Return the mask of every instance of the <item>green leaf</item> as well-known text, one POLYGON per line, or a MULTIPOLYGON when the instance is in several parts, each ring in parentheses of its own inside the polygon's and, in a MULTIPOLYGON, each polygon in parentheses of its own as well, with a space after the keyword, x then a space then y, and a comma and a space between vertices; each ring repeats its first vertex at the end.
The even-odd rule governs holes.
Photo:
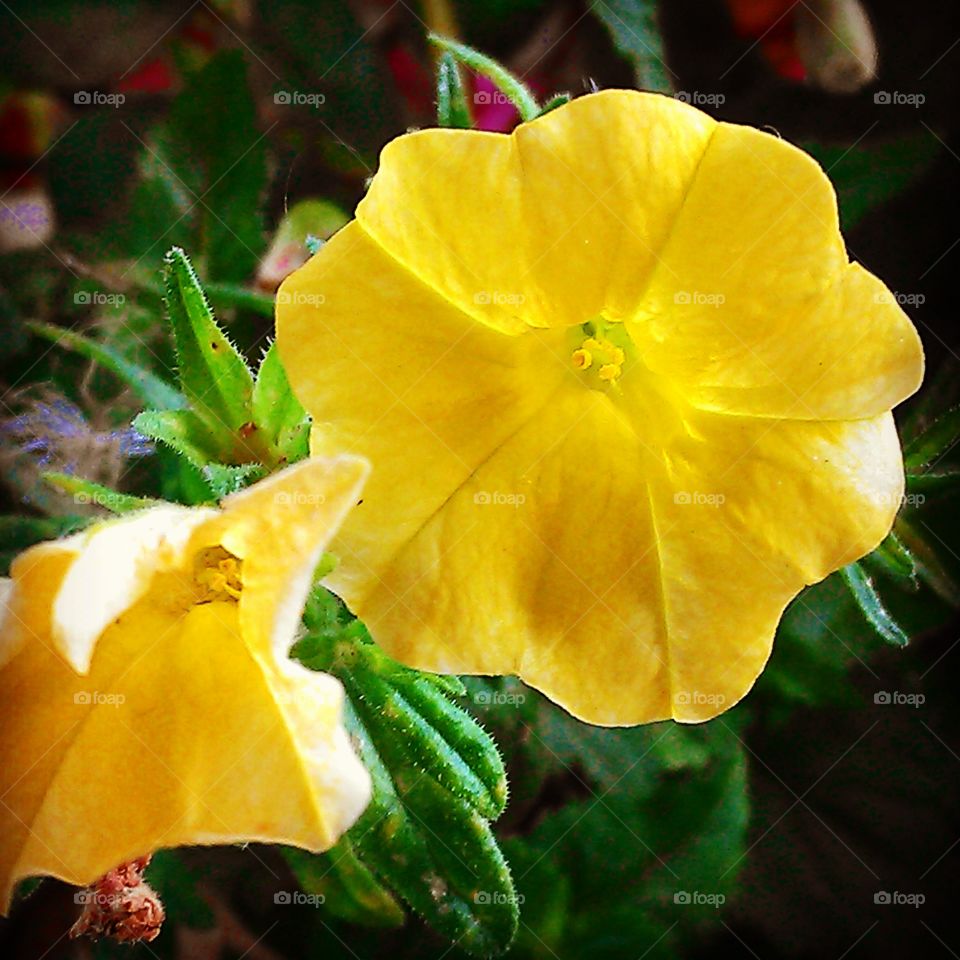
POLYGON ((955 407, 938 418, 906 446, 904 452, 905 468, 908 474, 921 475, 957 475, 960 471, 960 407, 955 407), (948 457, 953 452, 953 458, 948 457))
POLYGON ((69 494, 73 494, 75 503, 85 505, 94 504, 118 514, 139 510, 159 504, 157 500, 125 494, 103 485, 68 474, 50 471, 42 474, 43 480, 55 488, 69 494))
POLYGON ((172 248, 165 258, 165 275, 166 302, 174 332, 179 368, 181 387, 196 412, 213 426, 228 432, 238 431, 248 421, 253 388, 253 376, 242 356, 217 325, 197 276, 186 254, 180 248, 172 248))
POLYGON ((466 97, 458 65, 450 51, 444 51, 439 60, 437 70, 437 114, 439 127, 471 128, 473 124, 471 113, 466 97))
POLYGON ((658 21, 657 0, 591 0, 589 6, 591 11, 609 31, 618 50, 632 62, 635 71, 637 88, 666 93, 671 93, 673 88, 669 76, 670 71, 666 64, 664 47, 658 21))
POLYGON ((347 836, 361 861, 435 928, 470 953, 483 956, 504 951, 512 940, 518 921, 518 907, 509 872, 487 820, 502 812, 506 798, 506 776, 500 756, 490 738, 469 715, 447 698, 442 687, 425 675, 394 663, 372 642, 360 621, 344 621, 345 613, 323 590, 316 590, 305 615, 308 632, 291 653, 311 668, 337 675, 348 693, 347 723, 359 753, 374 782, 373 801, 347 836))
POLYGON ((221 462, 227 458, 222 439, 213 432, 207 422, 191 410, 148 411, 138 414, 132 425, 138 432, 151 439, 165 444, 200 469, 212 462, 221 462))
POLYGON ((883 639, 892 644, 903 647, 909 643, 909 637, 895 621, 885 607, 871 579, 864 571, 858 562, 843 567, 840 572, 851 591, 865 617, 883 639))
MULTIPOLYGON (((627 956, 687 957, 682 942, 704 921, 718 922, 714 907, 682 902, 683 893, 726 898, 732 891, 745 854, 749 808, 746 781, 747 763, 739 732, 740 722, 732 714, 695 728, 666 723, 624 730, 597 729, 580 724, 552 705, 544 702, 526 734, 560 760, 572 794, 560 808, 541 816, 531 832, 511 839, 507 846, 526 911, 529 904, 548 921, 546 936, 526 913, 517 948, 534 951, 536 942, 523 936, 531 925, 546 942, 533 956, 621 958, 627 956)), ((551 778, 551 794, 561 789, 561 780, 551 778)))
POLYGON ((344 836, 331 850, 324 854, 314 855, 296 848, 283 848, 284 855, 304 892, 322 896, 325 908, 334 915, 349 922, 374 927, 398 927, 405 921, 404 912, 395 899, 359 857, 349 836, 344 836))
POLYGON ((295 462, 309 455, 309 430, 310 422, 305 410, 292 392, 275 343, 271 343, 264 356, 257 374, 252 397, 252 422, 263 435, 266 441, 277 449, 279 459, 289 463, 295 462))
POLYGON ((41 322, 30 322, 26 325, 39 336, 100 364, 115 374, 136 392, 146 405, 160 409, 182 409, 186 404, 186 400, 177 390, 151 371, 130 361, 111 347, 64 328, 41 322))
POLYGON ((487 77, 507 98, 516 108, 523 122, 537 118, 540 112, 540 107, 532 93, 522 82, 496 61, 470 47, 453 40, 432 33, 427 35, 429 41, 475 72, 487 77))

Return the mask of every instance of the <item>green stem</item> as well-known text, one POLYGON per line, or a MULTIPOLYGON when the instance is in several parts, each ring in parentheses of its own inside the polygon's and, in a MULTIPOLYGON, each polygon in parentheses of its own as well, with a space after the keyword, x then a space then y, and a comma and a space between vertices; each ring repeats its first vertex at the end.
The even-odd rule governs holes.
POLYGON ((523 83, 498 62, 463 44, 430 32, 427 39, 432 43, 453 55, 454 58, 472 70, 489 78, 517 109, 523 122, 530 121, 539 115, 540 107, 532 93, 523 83))

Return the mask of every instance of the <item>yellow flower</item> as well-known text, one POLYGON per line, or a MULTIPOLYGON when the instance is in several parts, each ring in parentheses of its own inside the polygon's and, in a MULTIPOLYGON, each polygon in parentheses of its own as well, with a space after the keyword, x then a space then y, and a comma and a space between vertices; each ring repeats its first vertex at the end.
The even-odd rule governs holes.
POLYGON ((6 911, 14 882, 28 875, 52 875, 83 886, 117 865, 162 847, 199 843, 282 842, 317 850, 328 849, 364 809, 370 794, 369 776, 353 753, 341 720, 342 690, 336 678, 308 671, 287 658, 315 566, 328 539, 356 498, 368 468, 358 457, 305 461, 224 500, 221 510, 162 505, 29 550, 14 560, 11 580, 2 581, 6 612, 0 632, 0 908, 6 911))
POLYGON ((372 481, 333 545, 342 562, 330 581, 391 655, 422 669, 484 674, 515 673, 583 719, 605 725, 709 718, 741 699, 763 668, 782 609, 801 589, 874 548, 890 528, 903 490, 902 462, 890 408, 918 388, 923 353, 915 330, 882 283, 847 258, 830 181, 809 157, 771 134, 715 121, 688 105, 657 95, 611 91, 583 97, 505 135, 443 129, 409 133, 388 145, 357 217, 286 283, 278 317, 278 343, 294 389, 314 419, 313 449, 361 452, 373 462, 372 481))

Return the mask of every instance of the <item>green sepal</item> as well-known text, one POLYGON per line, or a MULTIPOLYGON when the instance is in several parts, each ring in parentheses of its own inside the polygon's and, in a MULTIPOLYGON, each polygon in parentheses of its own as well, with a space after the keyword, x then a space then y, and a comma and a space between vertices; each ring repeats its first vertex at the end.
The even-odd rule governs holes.
POLYGON ((422 771, 454 794, 462 798, 486 818, 493 819, 502 814, 506 801, 506 778, 498 753, 490 750, 490 740, 476 722, 429 682, 420 682, 415 673, 406 671, 392 675, 355 668, 346 684, 360 712, 370 724, 377 726, 378 743, 394 762, 422 771))
POLYGON ((397 759, 378 736, 384 727, 374 722, 369 728, 348 700, 344 719, 374 784, 373 800, 348 835, 364 861, 400 894, 406 902, 434 928, 471 955, 490 956, 505 952, 514 938, 519 920, 517 901, 509 869, 486 820, 466 802, 448 792, 433 779, 414 768, 395 765, 397 759))
POLYGON ((530 121, 539 115, 540 107, 532 93, 523 83, 498 62, 474 49, 451 39, 430 33, 427 39, 442 50, 450 53, 455 59, 475 72, 487 77, 507 98, 516 108, 523 121, 530 121))
POLYGON ((567 92, 562 92, 554 95, 544 103, 540 110, 540 117, 559 107, 568 103, 573 99, 571 94, 567 92))
POLYGON ((891 531, 882 543, 873 551, 862 559, 860 563, 872 569, 886 574, 898 582, 907 585, 912 591, 919 588, 917 561, 897 535, 895 531, 891 531))
POLYGON ((909 637, 896 622, 887 610, 872 581, 857 561, 842 568, 840 572, 865 617, 878 634, 889 643, 901 647, 909 644, 909 637))
POLYGON ((186 406, 186 399, 179 391, 151 371, 127 359, 112 347, 62 327, 41 322, 30 322, 26 325, 31 331, 56 345, 61 346, 97 363, 109 370, 130 387, 148 406, 160 409, 181 409, 186 406))
POLYGON ((132 426, 142 435, 166 445, 200 469, 212 462, 221 462, 228 459, 230 451, 224 444, 222 437, 217 435, 206 421, 192 410, 147 410, 135 416, 132 426))
POLYGON ((190 260, 182 249, 173 247, 165 257, 164 283, 166 292, 166 302, 175 338, 181 388, 194 410, 218 430, 222 430, 231 436, 248 422, 253 389, 253 375, 240 353, 218 326, 190 260))
POLYGON ((489 955, 506 950, 518 924, 517 903, 509 871, 487 821, 502 812, 507 796, 505 768, 496 746, 476 721, 449 699, 449 692, 462 690, 462 683, 447 683, 395 663, 375 645, 364 627, 326 589, 314 589, 303 616, 308 630, 290 653, 310 668, 337 675, 347 691, 345 718, 360 756, 375 784, 372 802, 348 836, 358 857, 432 926, 472 954, 489 955))
MULTIPOLYGON (((330 604, 318 608, 316 599, 304 612, 309 633, 295 645, 292 654, 312 668, 338 676, 357 705, 357 710, 371 722, 380 750, 388 743, 390 752, 401 763, 417 768, 491 820, 502 814, 507 798, 506 773, 498 750, 475 719, 450 700, 443 690, 426 675, 390 660, 370 638, 363 624, 357 619, 344 624, 330 604)), ((320 587, 314 594, 327 593, 320 587)))
POLYGON ((470 129, 474 124, 457 63, 451 52, 445 50, 440 56, 437 69, 437 115, 439 127, 470 129))
POLYGON ((74 496, 75 503, 85 505, 93 503, 114 513, 119 514, 140 510, 156 505, 162 501, 125 494, 103 485, 73 475, 52 471, 41 474, 44 481, 56 489, 74 496))
POLYGON ((309 417, 291 389, 274 341, 267 350, 260 365, 253 390, 251 417, 255 428, 262 432, 264 440, 276 450, 277 459, 286 463, 293 463, 309 455, 309 417))
POLYGON ((403 924, 405 917, 402 907, 357 855, 349 836, 344 836, 332 849, 323 854, 315 855, 296 848, 282 848, 283 854, 304 892, 323 896, 325 910, 346 921, 372 927, 396 927, 403 924))
POLYGON ((202 475, 210 487, 217 501, 237 492, 262 478, 266 472, 264 467, 258 463, 251 463, 239 465, 231 465, 219 463, 208 463, 201 470, 202 475))

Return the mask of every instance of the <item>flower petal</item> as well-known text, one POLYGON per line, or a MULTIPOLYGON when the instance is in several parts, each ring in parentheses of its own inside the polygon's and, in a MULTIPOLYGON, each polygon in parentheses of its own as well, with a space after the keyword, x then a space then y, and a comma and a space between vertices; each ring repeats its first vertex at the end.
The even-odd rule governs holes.
POLYGON ((891 413, 869 420, 846 422, 776 421, 714 415, 691 410, 686 418, 687 432, 672 445, 665 470, 651 486, 659 540, 664 604, 669 628, 674 717, 686 721, 705 720, 730 707, 749 690, 769 656, 775 630, 784 607, 806 586, 873 550, 890 530, 902 498, 904 480, 899 443, 891 413))
MULTIPOLYGON (((561 392, 551 407, 497 450, 413 536, 390 564, 345 553, 345 598, 391 655, 418 668, 456 673, 517 674, 582 719, 599 724, 632 724, 672 717, 686 721, 704 720, 731 706, 748 691, 769 655, 776 625, 786 604, 805 586, 873 548, 889 530, 902 490, 899 448, 891 416, 851 423, 780 422, 716 416, 690 409, 668 455, 657 457, 658 438, 636 434, 626 411, 597 392, 561 392)), ((404 478, 393 474, 394 493, 404 478)))
POLYGON ((272 667, 301 676, 302 669, 287 659, 316 567, 326 546, 348 511, 355 505, 370 469, 367 460, 347 455, 303 461, 223 500, 220 515, 197 531, 192 546, 219 544, 243 561, 243 588, 239 603, 243 637, 253 653, 272 667))
POLYGON ((616 315, 633 309, 665 243, 715 124, 707 115, 671 98, 634 91, 612 90, 575 100, 516 130, 511 136, 470 131, 427 130, 397 138, 383 149, 378 172, 356 214, 364 229, 400 263, 471 316, 511 333, 522 329, 523 322, 540 327, 581 323, 607 308, 616 315))
POLYGON ((5 579, 4 615, 0 621, 0 669, 29 642, 40 642, 52 645, 52 629, 51 620, 54 600, 68 571, 80 552, 80 536, 74 536, 59 541, 39 544, 17 557, 12 566, 10 579, 5 579), (21 586, 15 590, 15 583, 21 586))
POLYGON ((857 264, 849 264, 828 289, 798 303, 768 304, 762 317, 738 295, 721 299, 695 292, 684 292, 683 303, 661 303, 658 313, 654 297, 649 299, 651 313, 643 320, 629 325, 650 368, 674 381, 691 401, 706 409, 754 416, 805 419, 855 419, 878 416, 916 391, 923 377, 923 351, 917 331, 884 284, 857 264))
POLYGON ((518 289, 525 244, 521 205, 519 160, 510 137, 485 132, 432 129, 409 134, 388 143, 381 153, 379 170, 356 213, 358 222, 394 259, 414 275, 473 318, 498 330, 515 333, 524 330, 524 316, 537 305, 527 298, 532 291, 518 289))
MULTIPOLYGON (((101 523, 64 541, 35 548, 54 555, 63 550, 75 551, 75 558, 60 583, 52 607, 49 638, 67 662, 79 673, 87 672, 96 642, 106 626, 147 592, 157 573, 177 567, 183 562, 184 552, 194 529, 216 514, 215 510, 170 505, 151 508, 127 517, 101 523)), ((12 571, 15 579, 19 579, 19 564, 33 565, 30 550, 15 561, 12 571)))
POLYGON ((628 90, 611 90, 576 99, 531 123, 521 125, 513 133, 524 175, 522 185, 527 244, 526 273, 540 291, 547 325, 565 325, 586 322, 602 312, 617 319, 634 315, 697 174, 717 124, 706 114, 671 97, 628 90))
MULTIPOLYGON (((334 548, 337 553, 364 556, 369 564, 380 567, 421 526, 497 447, 529 420, 569 375, 564 363, 569 360, 547 330, 516 337, 501 334, 470 318, 395 264, 356 222, 341 230, 308 264, 285 281, 278 299, 277 341, 283 363, 302 403, 315 413, 312 446, 317 455, 346 450, 364 455, 374 467, 361 504, 347 517, 334 548)), ((336 590, 346 590, 351 577, 366 578, 365 570, 338 569, 330 580, 336 590)))
POLYGON ((14 882, 27 875, 48 874, 85 886, 117 864, 168 845, 254 841, 289 843, 315 850, 327 849, 362 810, 369 796, 369 778, 352 751, 340 722, 342 691, 336 679, 303 670, 295 685, 286 685, 271 671, 266 671, 240 638, 236 603, 215 602, 194 607, 186 617, 176 617, 151 595, 138 602, 105 631, 95 650, 87 677, 79 675, 48 647, 32 642, 0 672, 0 695, 5 711, 0 737, 0 909, 6 910, 14 882))

